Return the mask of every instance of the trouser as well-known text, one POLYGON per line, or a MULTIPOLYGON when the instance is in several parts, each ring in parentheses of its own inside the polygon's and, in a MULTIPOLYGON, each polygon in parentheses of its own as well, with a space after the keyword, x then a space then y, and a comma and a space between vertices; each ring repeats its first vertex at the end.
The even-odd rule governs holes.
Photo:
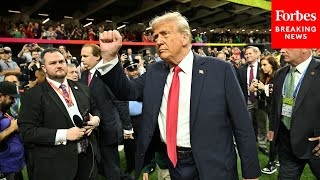
POLYGON ((266 144, 267 140, 266 134, 267 134, 266 126, 267 120, 267 113, 264 111, 260 109, 258 109, 258 100, 254 101, 256 102, 250 102, 252 101, 248 100, 247 107, 248 112, 253 125, 254 131, 256 136, 256 140, 261 148, 267 148, 266 144))
POLYGON ((278 153, 280 164, 280 168, 278 178, 280 180, 299 180, 306 164, 308 163, 310 168, 316 179, 320 179, 320 158, 315 156, 314 156, 310 159, 301 159, 295 156, 292 150, 291 142, 290 137, 290 131, 286 129, 285 125, 281 122, 280 123, 279 132, 277 136, 277 144, 279 144, 279 149, 278 153))
POLYGON ((140 115, 136 116, 130 116, 132 125, 133 126, 134 134, 133 133, 134 139, 125 139, 124 142, 124 149, 126 161, 126 165, 127 165, 126 171, 131 172, 135 169, 135 163, 136 145, 136 140, 138 135, 139 123, 141 122, 142 116, 143 115, 140 115))
POLYGON ((101 153, 101 157, 100 168, 102 171, 102 175, 105 176, 106 180, 119 180, 120 178, 120 158, 118 150, 118 143, 113 143, 115 144, 104 146, 100 146, 99 148, 101 153))

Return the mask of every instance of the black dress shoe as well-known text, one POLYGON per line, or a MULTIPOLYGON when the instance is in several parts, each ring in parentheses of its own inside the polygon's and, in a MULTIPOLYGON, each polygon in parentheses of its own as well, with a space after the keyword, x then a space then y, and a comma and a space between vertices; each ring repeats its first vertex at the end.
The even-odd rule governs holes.
POLYGON ((269 156, 269 152, 267 148, 265 148, 259 147, 259 151, 263 153, 264 155, 269 156))

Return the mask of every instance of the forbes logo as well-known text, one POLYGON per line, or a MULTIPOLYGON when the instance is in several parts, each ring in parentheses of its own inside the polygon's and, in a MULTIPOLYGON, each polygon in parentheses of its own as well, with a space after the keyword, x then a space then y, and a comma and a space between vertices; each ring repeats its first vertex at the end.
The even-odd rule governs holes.
POLYGON ((296 12, 291 13, 287 13, 283 10, 275 10, 276 14, 276 20, 274 21, 316 21, 317 19, 316 13, 300 13, 299 10, 294 11, 296 12))

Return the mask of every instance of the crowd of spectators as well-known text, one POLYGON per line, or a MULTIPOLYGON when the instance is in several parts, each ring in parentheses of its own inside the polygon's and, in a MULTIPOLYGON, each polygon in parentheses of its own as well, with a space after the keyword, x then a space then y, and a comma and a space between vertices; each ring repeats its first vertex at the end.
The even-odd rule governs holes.
MULTIPOLYGON (((98 26, 90 26, 84 27, 75 25, 60 23, 43 24, 40 22, 35 22, 31 21, 27 23, 10 21, 7 23, 2 21, 0 24, 0 37, 25 38, 41 39, 60 40, 98 40, 99 34, 106 29, 104 25, 98 26)), ((243 33, 239 33, 233 34, 227 31, 224 33, 218 33, 214 32, 206 33, 193 33, 193 42, 198 43, 264 43, 270 43, 270 34, 243 33)), ((123 29, 125 30, 120 30, 121 35, 124 42, 153 42, 151 31, 131 30, 128 28, 123 29)))

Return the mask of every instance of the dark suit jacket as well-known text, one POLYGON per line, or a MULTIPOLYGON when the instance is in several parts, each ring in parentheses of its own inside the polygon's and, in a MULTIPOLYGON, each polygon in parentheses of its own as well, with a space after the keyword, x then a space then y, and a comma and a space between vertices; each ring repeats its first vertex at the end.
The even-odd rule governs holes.
MULTIPOLYGON (((89 87, 91 91, 101 115, 101 119, 99 127, 99 145, 101 146, 110 145, 122 141, 123 135, 123 130, 122 123, 119 116, 123 116, 123 125, 125 129, 131 129, 132 127, 130 121, 130 117, 129 113, 128 102, 122 101, 118 101, 112 93, 108 86, 99 78, 99 73, 100 72, 96 71, 92 78, 91 82, 89 87)), ((80 81, 87 85, 88 71, 84 71, 81 76, 81 80, 80 81)))
MULTIPOLYGON (((50 179, 54 180, 59 179, 73 179, 77 172, 78 162, 77 141, 68 141, 66 145, 55 145, 56 129, 68 129, 74 127, 69 115, 63 103, 57 94, 47 81, 45 81, 22 94, 21 101, 21 107, 18 120, 19 129, 21 133, 27 152, 28 171, 32 172, 32 179, 50 179)), ((93 97, 90 95, 89 88, 80 83, 68 81, 70 87, 77 102, 78 108, 82 115, 88 108, 91 114, 100 116, 95 104, 93 97)), ((98 152, 96 139, 93 132, 88 138, 89 141, 98 160, 101 159, 98 152)))
MULTIPOLYGON (((247 79, 250 77, 247 77, 247 73, 248 63, 245 64, 238 69, 237 74, 240 86, 242 91, 245 98, 245 101, 247 104, 248 100, 248 90, 247 79)), ((260 63, 258 63, 257 73, 256 78, 257 79, 259 80, 260 78, 260 73, 261 69, 260 67, 260 63)))
MULTIPOLYGON (((190 139, 194 158, 199 171, 200 179, 204 180, 223 179, 238 179, 237 168, 237 157, 233 143, 233 133, 236 140, 242 162, 242 175, 246 178, 255 178, 260 175, 260 171, 255 141, 255 137, 253 129, 240 88, 233 68, 231 64, 220 60, 214 60, 210 57, 200 57, 194 53, 190 109, 190 139)), ((150 64, 146 73, 139 77, 130 81, 126 78, 119 63, 109 72, 101 77, 119 98, 130 100, 143 99, 143 118, 141 124, 141 130, 137 139, 136 176, 140 174, 143 164, 144 157, 149 153, 154 155, 154 151, 160 143, 158 123, 158 116, 162 99, 164 87, 169 70, 168 64, 163 61, 150 64)))
MULTIPOLYGON (((309 159, 313 156, 312 154, 312 150, 319 142, 312 142, 308 141, 308 138, 318 136, 320 136, 320 120, 319 122, 320 113, 319 109, 320 105, 320 71, 320 67, 319 63, 314 59, 312 59, 308 67, 297 95, 293 109, 291 123, 290 133, 291 147, 294 153, 298 158, 305 159, 309 159)), ((284 82, 286 76, 289 71, 289 66, 285 66, 277 71, 275 75, 273 80, 274 84, 272 105, 270 117, 270 130, 274 130, 274 140, 277 146, 278 145, 277 138, 282 117, 281 113, 282 109, 282 99, 283 101, 282 89, 284 82)))

